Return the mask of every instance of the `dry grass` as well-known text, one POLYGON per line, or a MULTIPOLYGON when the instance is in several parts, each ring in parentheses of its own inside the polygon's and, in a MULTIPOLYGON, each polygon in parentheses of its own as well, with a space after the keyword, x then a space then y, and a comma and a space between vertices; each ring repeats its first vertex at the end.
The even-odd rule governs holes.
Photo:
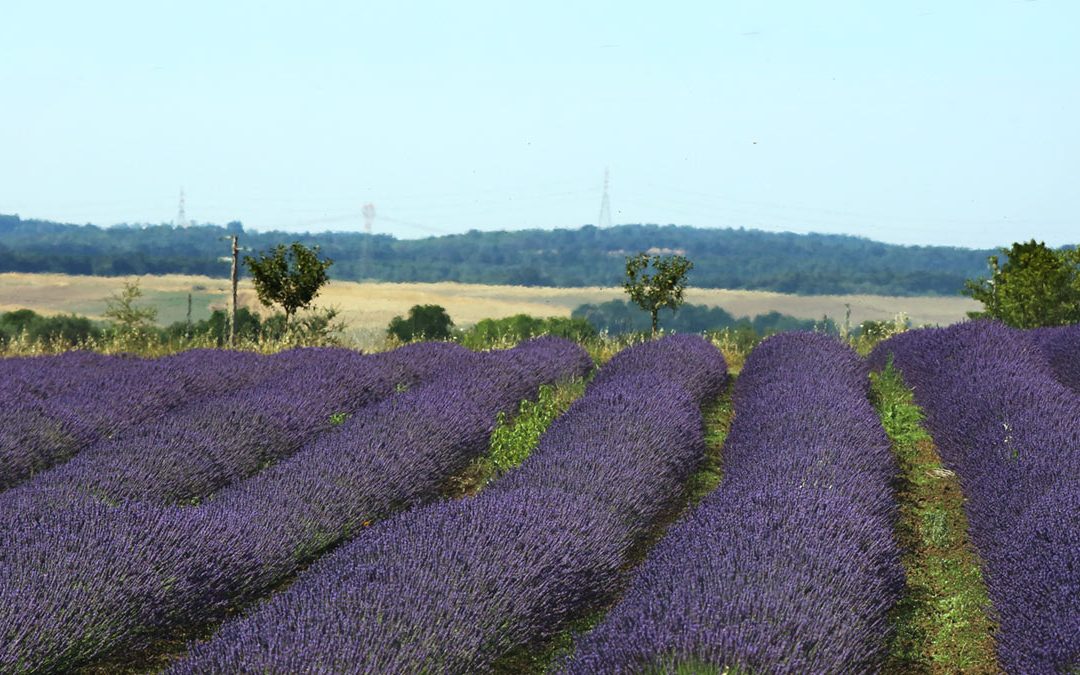
MULTIPOLYGON (((351 328, 358 331, 382 330, 395 315, 405 314, 413 304, 437 304, 445 307, 458 326, 470 325, 484 318, 497 318, 523 313, 539 316, 568 316, 573 308, 584 303, 596 303, 625 297, 621 288, 543 288, 451 283, 368 283, 332 281, 317 299, 320 305, 338 307, 351 328)), ((818 319, 827 314, 839 323, 844 321, 846 305, 850 305, 852 326, 868 319, 890 320, 902 311, 917 325, 953 323, 965 318, 965 312, 980 308, 977 302, 965 297, 899 297, 864 295, 799 296, 772 292, 712 289, 688 289, 686 302, 721 307, 738 317, 775 311, 801 318, 818 319)), ((43 314, 76 313, 100 319, 107 298, 119 290, 126 278, 38 274, 0 273, 0 312, 25 307, 43 314)), ((228 290, 228 280, 186 275, 140 276, 140 286, 145 292, 144 301, 159 308, 159 323, 166 324, 185 319, 187 293, 193 294, 193 319, 207 318, 212 308, 226 306, 228 290)), ((259 310, 260 306, 249 281, 240 285, 240 304, 259 310)))

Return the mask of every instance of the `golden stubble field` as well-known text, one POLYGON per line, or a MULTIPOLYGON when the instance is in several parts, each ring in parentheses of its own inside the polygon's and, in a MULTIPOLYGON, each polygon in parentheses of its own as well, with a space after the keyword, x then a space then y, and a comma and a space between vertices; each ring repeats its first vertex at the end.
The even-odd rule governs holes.
MULTIPOLYGON (((496 318, 522 313, 538 316, 567 316, 580 304, 602 302, 626 297, 620 287, 540 288, 452 283, 378 283, 331 281, 319 296, 316 305, 337 307, 353 331, 365 333, 385 328, 391 319, 418 304, 437 304, 445 307, 456 324, 464 327, 485 318, 496 318)), ((227 306, 228 280, 186 275, 127 277, 101 277, 48 274, 0 273, 0 312, 26 307, 43 314, 75 313, 101 319, 108 297, 122 288, 124 282, 137 280, 144 293, 143 303, 158 307, 161 325, 185 319, 188 293, 192 295, 192 314, 194 321, 208 316, 212 308, 227 306)), ((721 307, 736 316, 749 316, 775 311, 802 318, 819 319, 826 314, 841 323, 849 305, 852 325, 868 319, 890 319, 903 312, 917 325, 932 324, 946 325, 962 320, 968 312, 981 306, 967 297, 900 297, 865 295, 832 295, 800 296, 773 292, 713 289, 687 289, 686 302, 721 307)), ((240 282, 240 305, 263 310, 249 281, 240 282)))

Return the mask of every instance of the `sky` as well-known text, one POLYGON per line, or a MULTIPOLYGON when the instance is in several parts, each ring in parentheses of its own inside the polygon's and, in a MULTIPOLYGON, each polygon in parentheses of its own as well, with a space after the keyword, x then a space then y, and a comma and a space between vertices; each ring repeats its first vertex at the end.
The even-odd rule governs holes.
POLYGON ((893 243, 990 247, 1033 238, 1055 245, 1080 242, 1080 3, 1073 0, 915 0, 899 3, 781 0, 682 2, 343 1, 307 2, 65 2, 5 0, 0 37, 0 212, 80 224, 175 222, 182 189, 187 219, 208 224, 241 220, 248 229, 363 231, 363 205, 375 204, 374 232, 409 238, 476 230, 573 227, 600 222, 606 170, 611 221, 851 234, 893 243))

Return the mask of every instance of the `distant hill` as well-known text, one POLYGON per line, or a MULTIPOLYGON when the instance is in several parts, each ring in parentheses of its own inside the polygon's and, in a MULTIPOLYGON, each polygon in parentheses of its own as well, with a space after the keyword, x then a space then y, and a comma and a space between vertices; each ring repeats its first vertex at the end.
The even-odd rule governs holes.
POLYGON ((689 284, 699 287, 762 290, 804 294, 956 295, 966 279, 985 275, 986 258, 995 251, 950 247, 889 245, 858 237, 839 235, 777 233, 740 229, 705 229, 686 226, 624 225, 603 229, 587 226, 578 229, 478 232, 402 241, 389 236, 339 232, 305 234, 245 231, 239 222, 178 228, 167 225, 121 225, 110 227, 64 224, 0 214, 0 271, 111 275, 182 273, 226 277, 229 266, 218 259, 229 251, 222 237, 241 233, 241 244, 256 251, 293 241, 319 245, 335 262, 330 274, 337 279, 406 282, 457 281, 471 283, 569 287, 622 284, 625 256, 641 251, 684 254, 694 262, 689 284))

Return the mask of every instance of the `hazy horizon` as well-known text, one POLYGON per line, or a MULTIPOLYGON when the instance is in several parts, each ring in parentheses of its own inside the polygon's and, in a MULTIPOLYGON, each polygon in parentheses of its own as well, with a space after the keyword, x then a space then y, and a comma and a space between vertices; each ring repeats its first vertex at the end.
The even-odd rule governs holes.
POLYGON ((610 169, 610 221, 853 235, 889 243, 990 248, 1033 238, 1055 246, 1077 243, 1080 161, 1080 44, 1074 38, 1080 5, 1059 0, 996 0, 873 6, 851 0, 820 3, 676 3, 663 7, 633 3, 555 3, 526 7, 494 2, 407 2, 375 7, 343 2, 227 4, 195 0, 183 3, 24 3, 7 9, 0 83, 7 95, 0 117, 0 211, 27 218, 102 225, 174 222, 183 187, 187 219, 220 225, 236 219, 256 231, 363 231, 363 204, 375 204, 374 232, 408 238, 482 230, 575 228, 599 221, 605 170, 610 169))

